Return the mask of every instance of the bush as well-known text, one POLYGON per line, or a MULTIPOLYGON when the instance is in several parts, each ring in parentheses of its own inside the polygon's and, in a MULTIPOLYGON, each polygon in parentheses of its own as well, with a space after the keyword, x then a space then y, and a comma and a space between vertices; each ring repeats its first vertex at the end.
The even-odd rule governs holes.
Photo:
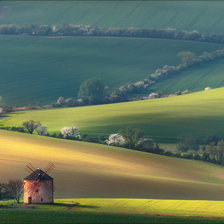
POLYGON ((135 148, 137 146, 140 139, 141 138, 144 136, 144 132, 142 130, 135 128, 128 127, 128 128, 120 130, 119 134, 124 137, 125 141, 125 143, 126 147, 131 148, 135 148))
POLYGON ((198 139, 194 137, 189 135, 190 136, 184 136, 180 137, 180 140, 177 146, 177 148, 179 151, 186 152, 189 150, 198 151, 199 149, 199 141, 198 139))
POLYGON ((48 133, 47 128, 48 130, 48 127, 44 125, 41 125, 37 127, 36 130, 37 134, 42 136, 46 136, 48 133))
POLYGON ((63 135, 59 132, 50 132, 52 133, 48 133, 47 136, 55 138, 63 138, 63 135))
POLYGON ((27 121, 22 124, 25 130, 29 132, 28 133, 32 134, 34 131, 35 130, 40 126, 41 126, 41 123, 39 121, 29 120, 31 121, 27 121))
POLYGON ((124 137, 121 135, 117 133, 113 134, 111 134, 106 142, 108 145, 118 146, 122 146, 124 145, 126 141, 124 137))
POLYGON ((22 132, 26 132, 25 131, 23 127, 14 127, 16 126, 8 127, 3 126, 1 127, 0 128, 0 129, 12 131, 22 132))
POLYGON ((154 144, 152 140, 153 139, 147 138, 142 138, 144 137, 140 138, 136 145, 136 149, 143 151, 150 152, 156 151, 154 145, 154 144))
POLYGON ((65 104, 69 106, 73 106, 76 105, 76 101, 72 98, 68 98, 65 100, 65 104))
POLYGON ((214 142, 216 146, 218 142, 221 141, 221 137, 217 135, 213 134, 213 135, 208 136, 206 140, 206 143, 207 145, 213 142, 214 142))
POLYGON ((64 137, 62 138, 73 139, 81 139, 80 133, 78 127, 74 126, 70 126, 72 127, 65 127, 61 129, 61 135, 64 137))
POLYGON ((104 138, 103 138, 100 136, 91 136, 87 134, 85 134, 81 136, 82 140, 83 141, 95 143, 99 143, 103 144, 105 142, 104 138))
POLYGON ((64 98, 63 97, 59 97, 57 101, 57 104, 62 106, 66 104, 66 102, 64 98))

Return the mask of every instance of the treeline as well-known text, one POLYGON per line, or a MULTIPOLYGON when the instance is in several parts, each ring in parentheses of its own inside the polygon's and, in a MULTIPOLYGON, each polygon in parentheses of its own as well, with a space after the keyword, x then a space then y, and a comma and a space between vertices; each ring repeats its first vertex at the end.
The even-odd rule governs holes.
MULTIPOLYGON (((22 34, 36 36, 112 36, 135 37, 143 37, 164 38, 190 40, 204 41, 224 43, 224 35, 201 34, 197 31, 180 31, 169 28, 165 29, 143 28, 108 28, 100 29, 97 27, 80 25, 64 24, 60 27, 58 27, 51 25, 42 25, 33 24, 24 26, 10 25, 0 25, 0 34, 22 34)), ((136 94, 143 93, 151 86, 159 81, 171 76, 177 75, 182 71, 184 71, 192 67, 210 62, 224 57, 224 49, 219 49, 211 53, 205 52, 201 55, 197 56, 192 52, 179 52, 178 55, 181 59, 181 63, 175 66, 169 65, 165 65, 161 68, 156 69, 153 73, 146 75, 145 80, 140 80, 134 83, 127 83, 114 90, 111 94, 104 94, 100 97, 91 99, 90 96, 88 99, 84 98, 80 95, 77 99, 60 97, 57 102, 47 107, 56 106, 77 106, 91 104, 114 103, 128 101, 131 95, 136 94)), ((15 111, 8 107, 3 108, 3 112, 15 111)), ((31 109, 40 109, 38 108, 32 107, 31 109)), ((95 94, 90 93, 91 97, 95 94)), ((136 99, 141 101, 141 98, 136 99)), ((90 80, 86 80, 87 83, 90 80)))
MULTIPOLYGON (((157 69, 152 73, 148 75, 148 77, 143 80, 133 83, 128 83, 123 85, 116 89, 110 94, 107 93, 107 89, 101 80, 95 78, 86 80, 80 87, 80 89, 77 100, 71 98, 65 99, 63 97, 59 97, 56 104, 53 104, 53 106, 66 106, 64 107, 75 106, 93 104, 102 104, 110 103, 123 102, 128 101, 128 97, 132 94, 138 94, 144 92, 148 88, 159 81, 172 76, 176 75, 180 72, 188 69, 194 66, 199 65, 206 63, 211 62, 217 59, 224 58, 224 48, 209 53, 205 52, 201 55, 197 56, 192 52, 179 52, 178 55, 181 59, 181 63, 175 66, 166 65, 161 68, 157 69), (98 89, 98 91, 94 90, 98 89)), ((155 97, 150 95, 148 97, 138 98, 139 100, 144 99, 149 99, 153 98, 166 97, 165 95, 161 95, 158 93, 154 93, 155 97)), ((185 94, 191 91, 186 90, 179 94, 185 94)))
POLYGON ((82 141, 108 145, 140 151, 173 157, 186 159, 199 160, 216 164, 220 165, 224 165, 224 140, 220 137, 216 135, 211 135, 206 138, 206 140, 199 139, 195 137, 190 135, 186 136, 181 136, 177 145, 178 152, 173 152, 162 149, 153 139, 144 136, 144 132, 140 129, 128 127, 121 130, 117 133, 110 134, 109 136, 103 135, 97 135, 81 134, 78 127, 74 126, 62 128, 60 131, 52 132, 48 132, 48 127, 42 124, 38 121, 29 120, 25 122, 19 127, 6 127, 2 126, 0 129, 8 130, 13 131, 23 132, 31 134, 35 133, 42 136, 46 136, 56 138, 71 140, 82 141))
POLYGON ((128 28, 105 28, 101 29, 95 26, 85 25, 76 25, 65 23, 60 27, 57 27, 53 25, 42 25, 34 24, 21 26, 15 25, 0 25, 0 34, 24 34, 40 36, 105 36, 128 37, 155 38, 172 39, 185 40, 200 41, 207 42, 224 43, 224 35, 220 34, 201 34, 198 30, 188 31, 178 30, 171 28, 136 28, 132 27, 128 28))
MULTIPOLYGON (((159 81, 178 74, 180 72, 188 69, 194 66, 199 65, 213 61, 224 57, 224 48, 209 53, 205 52, 201 55, 197 56, 192 52, 179 52, 178 55, 181 59, 181 63, 175 66, 165 65, 161 68, 157 69, 146 78, 142 80, 132 83, 128 83, 123 85, 116 89, 111 92, 108 91, 109 87, 104 84, 101 79, 93 78, 86 80, 81 84, 79 92, 76 99, 70 98, 64 98, 63 96, 59 97, 55 103, 49 105, 41 106, 27 106, 16 108, 5 104, 3 105, 0 104, 0 114, 5 113, 22 110, 39 109, 55 107, 70 107, 86 105, 102 104, 122 102, 135 100, 150 99, 163 97, 167 97, 170 95, 162 95, 159 93, 154 93, 147 95, 149 96, 134 98, 130 98, 130 94, 136 94, 143 93, 151 86, 159 81)), ((175 93, 177 95, 190 93, 189 89, 181 92, 179 91, 175 93)))
POLYGON ((152 73, 147 76, 149 77, 143 80, 142 80, 135 83, 129 83, 122 86, 118 89, 117 89, 113 92, 112 96, 116 97, 120 97, 122 99, 127 99, 127 94, 140 93, 142 92, 157 82, 164 79, 175 75, 182 71, 184 71, 194 66, 200 65, 211 62, 218 59, 224 58, 224 48, 211 52, 202 52, 204 53, 198 56, 197 56, 192 52, 184 51, 186 52, 179 52, 178 55, 181 59, 181 63, 175 66, 167 65, 165 65, 161 68, 157 69, 152 73))
POLYGON ((179 142, 177 145, 177 149, 182 153, 186 154, 186 156, 190 159, 194 158, 195 154, 197 156, 199 160, 201 160, 221 165, 224 165, 224 141, 220 136, 216 135, 211 135, 207 137, 204 141, 193 136, 187 135, 189 136, 184 136, 180 137, 179 142))
POLYGON ((154 80, 152 81, 157 81, 175 74, 181 71, 186 70, 191 67, 197 65, 199 65, 214 61, 214 60, 223 58, 224 56, 224 48, 211 52, 203 52, 203 54, 198 56, 197 56, 192 52, 179 52, 178 55, 180 57, 181 61, 182 62, 178 65, 174 66, 166 65, 162 67, 164 68, 158 69, 153 73, 149 75, 149 79, 154 80))

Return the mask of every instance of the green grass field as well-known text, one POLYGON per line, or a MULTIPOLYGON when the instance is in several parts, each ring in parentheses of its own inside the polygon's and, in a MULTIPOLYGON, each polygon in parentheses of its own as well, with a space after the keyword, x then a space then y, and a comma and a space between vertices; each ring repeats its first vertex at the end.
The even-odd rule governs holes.
POLYGON ((212 51, 221 47, 221 45, 186 41, 179 41, 152 39, 109 38, 80 37, 68 38, 45 38, 21 36, 1 36, 0 41, 1 55, 0 57, 1 63, 0 67, 1 71, 0 94, 4 99, 7 104, 17 105, 40 104, 44 104, 56 102, 57 98, 61 96, 68 97, 76 97, 81 83, 87 79, 94 77, 99 77, 103 79, 104 83, 112 89, 129 82, 133 82, 141 80, 156 69, 166 64, 173 65, 180 63, 177 53, 184 50, 195 52, 198 55, 205 51, 212 51))
POLYGON ((56 199, 54 205, 31 205, 24 207, 22 205, 15 204, 11 201, 5 202, 0 202, 0 204, 8 204, 9 209, 0 209, 1 220, 0 223, 24 223, 28 218, 30 223, 79 223, 156 223, 192 223, 223 223, 223 207, 224 203, 220 201, 201 201, 167 200, 137 199, 113 199, 91 198, 82 199, 78 198, 72 199, 56 199))
POLYGON ((54 211, 18 210, 0 210, 1 219, 0 224, 25 224, 28 219, 30 224, 37 224, 41 223, 46 224, 52 223, 57 224, 112 224, 116 223, 123 224, 149 224, 147 223, 156 224, 202 224, 214 224, 223 223, 224 219, 222 218, 212 218, 190 217, 163 216, 147 215, 118 214, 97 213, 85 212, 68 212, 54 211))
POLYGON ((223 15, 224 3, 220 1, 164 1, 163 3, 155 1, 74 1, 76 2, 68 1, 34 1, 21 1, 15 2, 5 1, 1 1, 0 6, 0 24, 12 24, 10 23, 25 24, 30 23, 53 24, 60 25, 65 22, 76 24, 85 24, 96 25, 100 27, 147 27, 164 28, 171 27, 184 30, 198 30, 205 33, 209 32, 214 33, 223 33, 224 25, 223 15))
POLYGON ((68 108, 59 108, 44 110, 23 111, 14 113, 10 113, 3 116, 0 121, 2 125, 9 126, 21 126, 23 122, 31 119, 39 121, 43 124, 48 126, 50 132, 55 131, 59 131, 66 126, 77 125, 80 129, 81 133, 98 134, 109 134, 118 132, 121 128, 134 127, 144 130, 145 134, 154 138, 157 138, 159 142, 168 143, 175 142, 175 139, 184 134, 191 134, 205 139, 210 134, 216 134, 224 137, 223 121, 224 115, 223 110, 224 88, 221 88, 212 90, 205 91, 174 97, 123 103, 103 105, 68 108))
POLYGON ((29 161, 36 167, 44 168, 51 160, 57 167, 51 174, 55 179, 56 192, 55 193, 56 198, 78 198, 82 197, 107 198, 141 198, 203 200, 224 200, 224 175, 223 168, 219 166, 203 162, 180 159, 141 152, 91 143, 63 140, 5 131, 0 131, 0 183, 12 178, 23 179, 27 174, 24 167, 29 161))
MULTIPOLYGON (((180 62, 176 54, 181 51, 191 51, 199 54, 205 51, 214 51, 222 45, 182 41, 122 38, 95 38, 91 37, 61 38, 48 38, 16 36, 0 36, 1 57, 1 63, 0 67, 2 80, 0 84, 0 94, 7 104, 22 106, 30 104, 41 105, 55 102, 58 97, 76 97, 80 84, 85 80, 91 77, 100 77, 111 90, 128 82, 134 82, 146 78, 150 73, 166 64, 175 65, 180 62)), ((224 6, 223 2, 183 1, 165 1, 161 6, 160 2, 152 1, 74 1, 53 1, 1 1, 0 6, 0 24, 29 24, 33 23, 61 25, 65 22, 76 24, 89 24, 101 27, 148 27, 163 28, 172 27, 183 30, 192 30, 196 29, 202 32, 222 33, 224 25, 222 13, 224 6)), ((197 91, 207 86, 217 87, 223 80, 223 60, 213 63, 194 68, 158 83, 145 92, 157 91, 163 93, 173 93, 179 90, 189 89, 193 91, 197 91)))

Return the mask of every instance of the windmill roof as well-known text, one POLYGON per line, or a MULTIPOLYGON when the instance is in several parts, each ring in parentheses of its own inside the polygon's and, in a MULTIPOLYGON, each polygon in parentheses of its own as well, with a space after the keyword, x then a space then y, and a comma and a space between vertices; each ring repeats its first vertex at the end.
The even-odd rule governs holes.
POLYGON ((31 174, 24 178, 24 180, 53 180, 53 178, 47 174, 45 174, 45 172, 38 168, 39 169, 34 170, 36 171, 32 173, 31 174))

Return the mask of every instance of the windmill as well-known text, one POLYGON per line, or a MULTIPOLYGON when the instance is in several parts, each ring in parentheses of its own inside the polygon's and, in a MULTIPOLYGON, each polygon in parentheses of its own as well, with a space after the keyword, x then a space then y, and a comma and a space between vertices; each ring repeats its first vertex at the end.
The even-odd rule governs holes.
POLYGON ((54 179, 47 174, 52 171, 55 167, 55 165, 54 164, 50 162, 44 170, 46 171, 44 171, 39 168, 34 168, 29 162, 25 167, 25 168, 30 174, 26 177, 24 179, 24 203, 30 204, 33 203, 53 203, 53 194, 55 189, 53 183, 54 179))

